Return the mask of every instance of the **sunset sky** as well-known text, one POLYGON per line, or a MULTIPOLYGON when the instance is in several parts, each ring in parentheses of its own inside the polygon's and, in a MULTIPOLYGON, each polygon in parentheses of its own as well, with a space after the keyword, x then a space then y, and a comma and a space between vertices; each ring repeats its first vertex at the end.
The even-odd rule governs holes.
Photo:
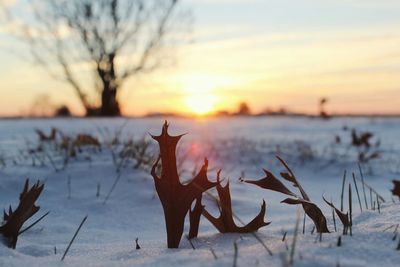
MULTIPOLYGON (((192 10, 194 19, 192 37, 193 41, 179 48, 176 54, 177 64, 173 67, 161 69, 150 75, 130 80, 122 89, 120 96, 123 113, 127 115, 139 115, 159 111, 163 112, 200 113, 235 109, 239 102, 246 101, 254 112, 260 112, 268 108, 284 107, 293 111, 316 113, 319 99, 324 96, 330 99, 328 111, 338 113, 400 113, 400 0, 275 0, 182 0, 192 10)), ((47 94, 53 104, 67 103, 75 114, 82 114, 83 110, 69 85, 51 80, 45 72, 29 63, 23 56, 23 47, 7 36, 5 26, 0 24, 0 77, 2 82, 0 88, 0 116, 27 114, 37 96, 47 94)))

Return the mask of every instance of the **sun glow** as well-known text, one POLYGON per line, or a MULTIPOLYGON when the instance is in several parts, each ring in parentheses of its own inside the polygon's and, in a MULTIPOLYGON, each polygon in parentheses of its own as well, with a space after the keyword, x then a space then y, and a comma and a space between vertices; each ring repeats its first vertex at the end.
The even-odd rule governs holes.
POLYGON ((216 97, 210 94, 206 93, 204 94, 195 94, 189 95, 185 98, 185 102, 188 109, 189 110, 195 115, 200 116, 204 116, 209 114, 213 111, 214 111, 216 101, 216 97))
POLYGON ((204 74, 187 75, 182 85, 185 94, 184 99, 185 104, 186 108, 186 113, 190 113, 197 116, 205 116, 215 112, 219 103, 218 94, 218 90, 222 88, 231 86, 235 81, 230 77, 206 73, 204 74))

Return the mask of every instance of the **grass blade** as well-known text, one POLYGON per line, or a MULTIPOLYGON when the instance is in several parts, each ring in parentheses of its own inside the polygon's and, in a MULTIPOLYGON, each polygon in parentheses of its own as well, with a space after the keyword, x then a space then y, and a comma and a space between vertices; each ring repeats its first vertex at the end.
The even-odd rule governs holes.
POLYGON ((71 246, 79 232, 81 228, 87 219, 88 217, 88 215, 86 215, 83 219, 75 233, 63 255, 61 259, 61 261, 63 261, 69 250, 71 246))
POLYGON ((19 232, 18 235, 20 235, 32 228, 34 226, 47 216, 50 212, 45 213, 43 216, 42 216, 29 226, 19 232))
POLYGON ((121 173, 123 172, 118 172, 118 175, 117 175, 115 180, 111 188, 103 202, 103 205, 105 205, 110 196, 114 190, 119 181, 121 177, 121 173))
POLYGON ((355 186, 356 191, 359 204, 361 213, 362 213, 363 209, 362 211, 362 206, 361 202, 358 188, 356 180, 355 175, 356 174, 352 173, 353 177, 353 181, 355 186))
POLYGON ((343 213, 343 205, 344 193, 346 178, 347 171, 345 169, 342 182, 342 186, 341 199, 341 210, 343 213))
POLYGON ((350 225, 349 229, 350 231, 350 236, 352 236, 352 192, 351 183, 349 183, 349 217, 350 223, 349 221, 350 225))
POLYGON ((234 247, 234 254, 233 267, 236 267, 237 266, 238 250, 237 241, 236 241, 233 243, 234 247))
POLYGON ((298 235, 300 219, 300 212, 298 212, 293 236, 293 240, 291 248, 289 261, 289 265, 293 265, 294 261, 294 257, 295 251, 298 235))

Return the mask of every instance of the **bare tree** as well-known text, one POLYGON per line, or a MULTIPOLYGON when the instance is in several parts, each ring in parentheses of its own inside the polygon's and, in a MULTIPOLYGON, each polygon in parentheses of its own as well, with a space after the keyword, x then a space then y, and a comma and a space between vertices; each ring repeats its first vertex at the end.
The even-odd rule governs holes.
POLYGON ((36 63, 45 68, 52 77, 59 79, 69 84, 75 91, 86 111, 86 115, 115 116, 120 115, 120 107, 118 102, 117 95, 124 83, 130 78, 140 73, 150 72, 161 66, 168 58, 166 50, 181 40, 182 34, 187 28, 189 17, 182 15, 178 0, 28 0, 29 10, 33 16, 23 22, 21 16, 16 19, 20 27, 19 38, 29 44, 30 51, 36 63), (87 92, 94 89, 97 93, 97 101, 89 98, 87 92), (87 76, 88 71, 93 74, 87 76))

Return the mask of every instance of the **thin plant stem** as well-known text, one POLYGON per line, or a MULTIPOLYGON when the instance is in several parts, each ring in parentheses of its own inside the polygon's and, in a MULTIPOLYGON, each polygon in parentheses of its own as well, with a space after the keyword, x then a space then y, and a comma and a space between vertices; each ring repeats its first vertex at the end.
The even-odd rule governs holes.
POLYGON ((68 246, 67 247, 67 248, 64 253, 61 259, 62 262, 65 258, 71 246, 79 232, 81 228, 87 219, 88 217, 88 215, 86 215, 83 219, 76 231, 68 246))
MULTIPOLYGON (((384 204, 385 200, 375 189, 374 189, 369 185, 368 184, 364 182, 365 186, 373 191, 373 193, 375 193, 384 204)), ((362 168, 361 170, 361 166, 359 163, 359 169, 362 179, 363 180, 364 180, 363 175, 362 168)))
POLYGON ((24 229, 19 232, 18 235, 20 235, 27 231, 33 227, 48 215, 51 212, 48 212, 46 213, 30 225, 24 229))
POLYGON ((210 246, 210 251, 213 256, 216 261, 218 258, 213 248, 211 247, 210 246))
POLYGON ((372 189, 369 190, 370 194, 370 202, 371 208, 372 210, 373 202, 372 189))
POLYGON ((380 202, 378 197, 376 194, 376 199, 378 211, 380 213, 381 212, 380 209, 380 202))
POLYGON ((347 172, 345 169, 342 182, 342 186, 341 199, 341 210, 343 213, 343 205, 344 193, 346 178, 347 172))
POLYGON ((237 242, 236 240, 233 244, 234 248, 234 254, 233 267, 236 267, 237 265, 238 251, 238 247, 237 242))
POLYGON ((111 188, 103 202, 103 205, 105 205, 115 188, 119 181, 121 177, 122 172, 118 172, 118 173, 111 188))
POLYGON ((349 209, 350 227, 349 226, 350 232, 350 236, 352 236, 352 192, 351 183, 349 183, 349 209))
POLYGON ((294 261, 294 257, 295 251, 298 235, 300 219, 300 213, 298 210, 298 213, 294 230, 292 246, 291 247, 289 262, 289 265, 293 265, 294 261))
POLYGON ((355 178, 355 174, 353 173, 352 172, 353 177, 353 181, 355 186, 356 191, 359 204, 361 213, 363 212, 362 206, 361 202, 358 188, 357 183, 355 178))
POLYGON ((335 211, 333 207, 332 209, 332 216, 334 225, 334 229, 336 233, 337 231, 336 220, 335 215, 335 211))

